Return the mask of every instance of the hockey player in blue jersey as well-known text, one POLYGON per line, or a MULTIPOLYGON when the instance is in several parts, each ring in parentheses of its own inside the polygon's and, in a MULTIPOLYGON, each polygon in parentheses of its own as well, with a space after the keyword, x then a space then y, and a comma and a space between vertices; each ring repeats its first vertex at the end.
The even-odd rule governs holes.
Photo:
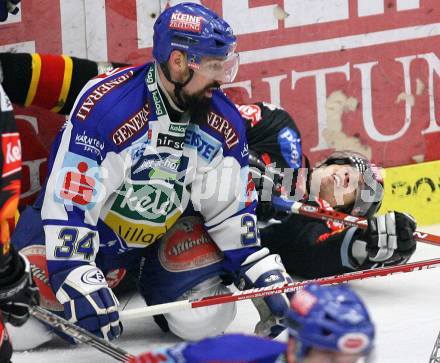
MULTIPOLYGON (((116 339, 121 333, 118 315, 118 301, 108 284, 106 275, 112 268, 137 265, 145 251, 185 217, 197 217, 222 257, 213 269, 200 276, 200 290, 207 289, 210 294, 226 292, 226 286, 217 284, 219 270, 230 276, 239 288, 262 287, 286 281, 285 270, 279 258, 260 246, 255 214, 256 194, 253 183, 249 176, 248 151, 244 126, 237 108, 217 89, 222 83, 232 81, 238 69, 238 55, 234 52, 236 39, 229 25, 209 9, 195 3, 183 3, 167 9, 159 16, 155 24, 153 53, 155 62, 135 67, 117 68, 90 81, 80 94, 66 123, 54 143, 49 162, 49 173, 47 182, 34 208, 25 211, 17 228, 14 244, 28 255, 44 246, 50 285, 61 307, 55 306, 67 319, 107 339, 116 339), (27 219, 26 214, 36 214, 37 218, 27 219), (215 291, 209 290, 215 284, 215 291)), ((223 331, 235 315, 235 305, 224 305, 220 311, 214 311, 216 324, 210 323, 210 330, 203 330, 204 318, 203 314, 192 320, 191 325, 207 336, 223 331)), ((288 304, 287 296, 280 295, 264 299, 273 315, 282 316, 288 304)), ((183 262, 184 268, 213 262, 196 259, 183 262)), ((148 274, 142 274, 144 285, 150 285, 148 274)), ((182 261, 178 259, 171 268, 181 268, 182 261)), ((181 320, 176 323, 180 330, 187 323, 181 320)))
POLYGON ((169 348, 156 350, 144 353, 130 360, 129 363, 178 362, 198 363, 207 362, 233 362, 274 363, 278 362, 297 363, 356 363, 362 357, 369 354, 373 347, 375 329, 367 310, 359 297, 347 286, 321 286, 317 284, 309 284, 294 294, 291 300, 290 308, 285 317, 284 322, 288 329, 289 336, 287 344, 254 336, 233 334, 207 339, 194 343, 185 343, 169 348))

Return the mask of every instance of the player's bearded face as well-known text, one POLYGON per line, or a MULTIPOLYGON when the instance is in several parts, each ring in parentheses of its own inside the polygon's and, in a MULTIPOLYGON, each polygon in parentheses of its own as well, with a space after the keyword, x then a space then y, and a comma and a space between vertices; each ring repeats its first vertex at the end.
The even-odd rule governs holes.
POLYGON ((191 119, 194 123, 201 124, 205 123, 207 118, 211 103, 212 92, 220 87, 220 83, 216 81, 212 81, 200 89, 199 89, 192 92, 188 90, 183 89, 182 96, 186 107, 190 112, 192 116, 191 119))

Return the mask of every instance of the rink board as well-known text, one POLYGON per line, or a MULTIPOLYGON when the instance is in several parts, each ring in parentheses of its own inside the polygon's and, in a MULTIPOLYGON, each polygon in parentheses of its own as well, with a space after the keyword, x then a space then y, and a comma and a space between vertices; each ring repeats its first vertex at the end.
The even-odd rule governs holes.
POLYGON ((440 161, 429 162, 399 167, 394 167, 385 169, 385 197, 380 212, 381 213, 391 210, 403 211, 411 214, 417 219, 418 225, 430 225, 440 223, 440 161))

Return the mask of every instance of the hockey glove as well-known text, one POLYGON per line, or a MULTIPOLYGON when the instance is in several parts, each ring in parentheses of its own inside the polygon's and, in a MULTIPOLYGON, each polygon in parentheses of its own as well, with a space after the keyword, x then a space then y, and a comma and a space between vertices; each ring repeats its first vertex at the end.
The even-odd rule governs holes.
POLYGON ((118 310, 119 303, 116 297, 108 286, 104 275, 101 270, 93 266, 85 265, 77 268, 71 271, 57 292, 57 299, 64 305, 64 315, 66 319, 99 336, 105 339, 112 340, 118 338, 121 333, 118 310))
MULTIPOLYGON (((290 277, 286 272, 279 255, 273 254, 269 255, 269 251, 266 247, 250 255, 242 264, 239 280, 237 285, 240 290, 251 288, 262 288, 272 286, 278 284, 284 284, 292 281, 290 277)), ((284 329, 281 325, 279 320, 283 318, 289 307, 289 300, 286 294, 277 294, 260 299, 252 300, 260 315, 260 321, 256 327, 256 334, 275 337, 284 329)))
POLYGON ((8 322, 15 326, 20 326, 24 324, 29 317, 29 307, 39 303, 39 295, 38 290, 32 279, 29 262, 26 257, 18 253, 11 246, 10 255, 10 260, 7 268, 0 278, 0 308, 4 322, 8 322))
POLYGON ((397 212, 389 212, 384 215, 369 219, 369 226, 367 232, 367 248, 370 261, 391 264, 402 264, 407 262, 416 249, 416 242, 413 236, 417 226, 414 218, 409 214, 397 212))
POLYGON ((353 250, 359 250, 362 243, 366 251, 366 258, 364 263, 361 263, 361 268, 370 268, 372 267, 405 264, 416 250, 416 242, 412 235, 416 229, 416 221, 411 215, 394 211, 395 212, 389 212, 384 215, 373 217, 368 220, 368 228, 358 240, 354 241, 353 250))

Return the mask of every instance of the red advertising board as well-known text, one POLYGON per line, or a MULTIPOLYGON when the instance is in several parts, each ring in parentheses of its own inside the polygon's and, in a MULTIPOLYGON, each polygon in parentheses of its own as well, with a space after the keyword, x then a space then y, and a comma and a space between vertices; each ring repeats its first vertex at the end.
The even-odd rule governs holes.
MULTIPOLYGON (((280 104, 292 114, 302 133, 305 153, 315 162, 334 147, 355 149, 370 156, 381 166, 393 166, 440 159, 440 148, 436 146, 440 138, 440 121, 437 123, 440 67, 440 10, 436 0, 271 0, 209 0, 201 2, 222 15, 232 26, 237 33, 241 64, 233 95, 237 101, 246 102, 261 100, 280 104)), ((95 59, 137 63, 147 61, 151 56, 152 26, 158 14, 166 6, 180 1, 118 0, 96 0, 92 2, 73 0, 42 0, 37 2, 23 2, 19 21, 0 25, 0 44, 23 44, 11 46, 19 50, 32 48, 41 53, 63 53, 95 59)), ((47 119, 39 115, 39 122, 44 123, 47 119)))

